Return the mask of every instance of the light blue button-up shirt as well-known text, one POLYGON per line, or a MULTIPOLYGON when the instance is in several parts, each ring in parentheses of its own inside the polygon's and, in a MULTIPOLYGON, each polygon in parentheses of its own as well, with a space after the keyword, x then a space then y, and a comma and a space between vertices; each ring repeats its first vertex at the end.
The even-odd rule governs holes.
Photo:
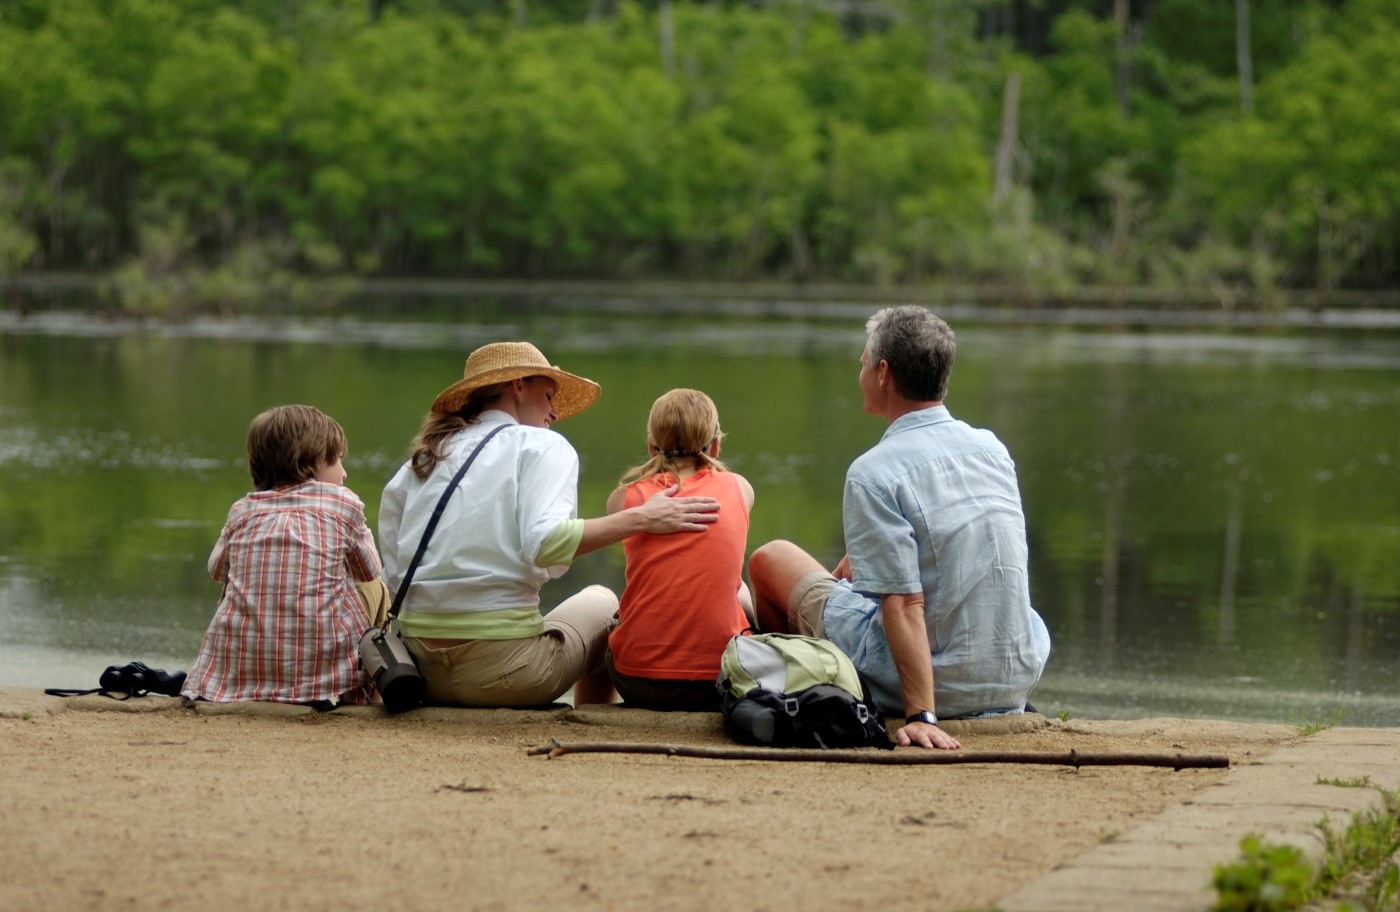
POLYGON ((904 700, 879 611, 881 595, 922 593, 934 675, 936 712, 941 718, 1021 710, 1041 674, 1050 651, 1049 631, 1030 603, 1026 530, 1014 464, 1004 445, 990 432, 954 419, 943 405, 902 415, 889 426, 879 443, 854 461, 847 473, 844 497, 844 526, 853 582, 842 581, 828 598, 823 617, 826 635, 843 649, 867 678, 883 711, 898 715, 904 700))

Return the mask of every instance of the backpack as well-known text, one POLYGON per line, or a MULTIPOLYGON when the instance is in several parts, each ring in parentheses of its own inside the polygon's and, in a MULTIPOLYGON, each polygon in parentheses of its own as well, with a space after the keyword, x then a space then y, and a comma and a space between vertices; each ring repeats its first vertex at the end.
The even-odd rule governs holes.
POLYGON ((789 634, 758 633, 732 636, 722 655, 717 681, 726 728, 740 742, 764 746, 834 748, 873 746, 890 749, 894 748, 876 705, 863 696, 868 692, 851 660, 828 640, 789 634))

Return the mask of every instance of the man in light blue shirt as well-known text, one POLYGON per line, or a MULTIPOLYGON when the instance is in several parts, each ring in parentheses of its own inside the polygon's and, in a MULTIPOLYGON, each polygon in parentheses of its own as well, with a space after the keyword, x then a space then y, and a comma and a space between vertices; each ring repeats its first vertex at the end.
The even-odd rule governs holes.
POLYGON ((1026 530, 1014 464, 996 435, 954 419, 943 404, 955 352, 954 334, 945 322, 921 307, 908 305, 879 311, 869 321, 859 377, 865 412, 885 417, 890 424, 878 444, 855 460, 847 472, 843 504, 846 555, 831 573, 798 546, 782 540, 766 544, 753 553, 748 569, 760 625, 766 630, 825 636, 847 653, 871 685, 876 701, 888 715, 902 705, 906 723, 895 732, 899 744, 952 750, 961 744, 936 724, 939 718, 1021 713, 1048 657, 1051 642, 1043 621, 1030 605, 1026 530))

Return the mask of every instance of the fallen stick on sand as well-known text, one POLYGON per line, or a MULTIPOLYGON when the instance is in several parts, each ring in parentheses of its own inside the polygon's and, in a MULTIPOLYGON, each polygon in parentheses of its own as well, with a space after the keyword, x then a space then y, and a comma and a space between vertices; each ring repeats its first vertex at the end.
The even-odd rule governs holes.
POLYGON ((647 743, 611 742, 562 743, 552 738, 548 744, 528 749, 527 756, 546 755, 549 760, 570 753, 622 753, 655 754, 711 759, 843 763, 867 763, 891 765, 995 763, 1045 764, 1075 766, 1138 766, 1163 767, 1178 770, 1189 768, 1229 768, 1229 757, 1221 755, 1195 755, 1159 753, 1081 753, 1073 749, 1063 752, 933 751, 828 750, 791 748, 719 747, 647 743))

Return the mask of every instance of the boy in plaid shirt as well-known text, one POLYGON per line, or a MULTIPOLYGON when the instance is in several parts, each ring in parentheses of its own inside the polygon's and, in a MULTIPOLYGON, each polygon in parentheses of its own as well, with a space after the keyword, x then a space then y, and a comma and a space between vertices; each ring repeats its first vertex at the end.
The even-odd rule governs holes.
POLYGON ((207 565, 213 579, 225 583, 221 599, 181 693, 186 699, 218 702, 255 701, 306 704, 329 709, 341 702, 368 704, 374 688, 360 667, 357 641, 370 623, 381 623, 391 600, 381 577, 381 564, 361 499, 343 484, 348 474, 341 463, 348 447, 342 426, 318 409, 303 405, 284 405, 262 412, 250 423, 247 442, 249 469, 256 490, 234 503, 207 565))

